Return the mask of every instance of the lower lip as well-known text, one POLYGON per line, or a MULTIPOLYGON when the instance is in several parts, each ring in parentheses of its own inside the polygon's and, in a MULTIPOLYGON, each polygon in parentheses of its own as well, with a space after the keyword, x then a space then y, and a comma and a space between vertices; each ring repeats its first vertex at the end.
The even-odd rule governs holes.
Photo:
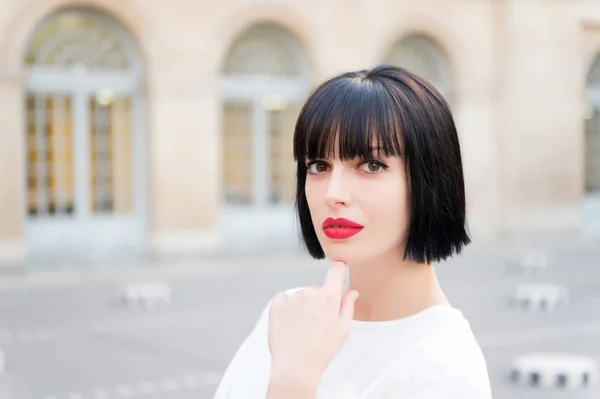
POLYGON ((327 227, 322 229, 326 236, 332 239, 346 239, 351 237, 355 235, 361 231, 362 227, 358 228, 354 227, 327 227))

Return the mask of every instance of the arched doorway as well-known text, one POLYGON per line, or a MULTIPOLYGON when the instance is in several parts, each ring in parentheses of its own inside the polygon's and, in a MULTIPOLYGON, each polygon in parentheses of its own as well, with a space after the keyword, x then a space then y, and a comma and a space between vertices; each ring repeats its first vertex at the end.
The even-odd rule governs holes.
POLYGON ((262 243, 274 246, 296 240, 292 210, 295 185, 295 165, 293 161, 292 142, 295 121, 309 90, 309 68, 304 52, 295 37, 288 31, 274 24, 261 23, 250 27, 240 34, 230 47, 223 64, 224 91, 222 153, 223 188, 222 199, 224 205, 222 230, 225 237, 225 245, 237 247, 245 246, 254 248, 262 243))
POLYGON ((600 55, 596 57, 587 75, 586 84, 586 90, 588 106, 584 116, 585 120, 584 145, 584 174, 585 176, 583 208, 583 226, 586 231, 600 234, 600 55))
POLYGON ((449 62, 445 53, 435 42, 425 35, 419 34, 411 34, 399 39, 392 47, 384 59, 384 63, 399 66, 407 69, 421 76, 431 82, 436 89, 444 96, 449 103, 452 103, 453 87, 449 62))
POLYGON ((27 215, 28 260, 33 263, 78 262, 112 259, 140 254, 145 248, 145 195, 144 170, 145 138, 142 129, 140 94, 142 70, 136 47, 130 35, 116 22, 103 14, 87 8, 74 8, 59 11, 42 20, 30 37, 25 59, 27 74, 25 108, 26 123, 27 215))

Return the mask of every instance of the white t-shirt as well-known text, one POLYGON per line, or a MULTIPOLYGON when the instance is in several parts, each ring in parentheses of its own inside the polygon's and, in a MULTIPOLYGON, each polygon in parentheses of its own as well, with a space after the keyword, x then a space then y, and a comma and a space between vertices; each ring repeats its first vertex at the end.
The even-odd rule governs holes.
MULTIPOLYGON (((397 320, 372 322, 354 321, 348 339, 322 376, 317 399, 491 399, 491 391, 485 359, 467 321, 460 310, 449 306, 433 306, 414 315, 397 320)), ((265 399, 271 370, 270 353, 268 346, 268 317, 269 307, 267 305, 253 330, 240 347, 225 372, 214 399, 265 399)))

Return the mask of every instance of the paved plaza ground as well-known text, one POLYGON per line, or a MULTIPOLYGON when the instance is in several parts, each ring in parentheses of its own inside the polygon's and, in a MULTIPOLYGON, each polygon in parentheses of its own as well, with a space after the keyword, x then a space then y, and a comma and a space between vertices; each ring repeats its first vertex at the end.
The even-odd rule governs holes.
MULTIPOLYGON (((328 262, 314 261, 298 251, 281 251, 276 253, 223 255, 195 260, 182 260, 140 267, 86 270, 56 270, 25 275, 0 274, 0 348, 6 356, 6 371, 0 378, 0 399, 88 399, 131 398, 198 399, 211 398, 224 368, 270 298, 278 290, 317 283, 322 280, 328 262), (172 288, 172 302, 166 307, 149 311, 126 307, 118 300, 121 289, 127 282, 160 281, 172 288)), ((598 241, 565 245, 543 244, 555 261, 547 270, 536 276, 528 276, 508 268, 508 259, 531 245, 495 247, 480 246, 447 263, 437 266, 441 280, 453 305, 461 309, 470 321, 487 358, 495 399, 567 398, 572 399, 600 399, 600 383, 579 391, 544 391, 514 386, 508 378, 510 362, 517 355, 537 350, 581 353, 600 360, 600 245, 598 241), (572 298, 568 306, 549 313, 531 313, 509 307, 509 297, 518 284, 528 282, 565 284, 572 298)))

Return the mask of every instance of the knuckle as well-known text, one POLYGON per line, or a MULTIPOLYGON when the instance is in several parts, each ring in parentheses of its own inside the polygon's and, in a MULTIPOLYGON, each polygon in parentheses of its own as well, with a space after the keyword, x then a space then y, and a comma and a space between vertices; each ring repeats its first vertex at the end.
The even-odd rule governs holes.
POLYGON ((273 297, 271 303, 272 301, 272 306, 279 306, 283 304, 285 302, 286 298, 287 297, 285 292, 277 292, 273 297))
POLYGON ((312 289, 308 288, 300 291, 296 294, 298 299, 302 301, 306 301, 310 299, 313 295, 312 289))

